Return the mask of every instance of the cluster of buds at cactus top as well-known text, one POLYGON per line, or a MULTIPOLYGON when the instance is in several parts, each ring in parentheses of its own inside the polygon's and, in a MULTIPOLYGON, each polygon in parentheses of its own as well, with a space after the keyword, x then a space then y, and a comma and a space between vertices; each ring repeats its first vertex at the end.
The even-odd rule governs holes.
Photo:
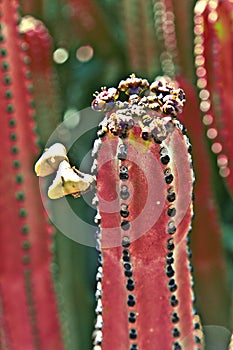
POLYGON ((194 176, 192 167, 191 146, 184 127, 176 118, 185 101, 185 93, 167 78, 161 78, 150 84, 145 80, 132 75, 127 79, 120 82, 118 88, 104 88, 96 95, 92 105, 94 110, 105 112, 105 116, 99 127, 98 138, 95 142, 92 153, 94 160, 90 175, 84 174, 69 165, 67 158, 66 151, 61 144, 55 145, 44 153, 36 166, 37 175, 46 175, 45 167, 57 172, 55 180, 49 189, 49 196, 53 198, 68 194, 79 195, 95 186, 97 191, 93 200, 97 207, 95 221, 98 225, 96 237, 96 246, 99 253, 96 296, 97 300, 96 313, 96 321, 93 344, 94 350, 180 349, 191 350, 203 349, 203 336, 199 317, 193 305, 194 301, 192 271, 190 261, 189 236, 193 211, 192 201, 194 176))

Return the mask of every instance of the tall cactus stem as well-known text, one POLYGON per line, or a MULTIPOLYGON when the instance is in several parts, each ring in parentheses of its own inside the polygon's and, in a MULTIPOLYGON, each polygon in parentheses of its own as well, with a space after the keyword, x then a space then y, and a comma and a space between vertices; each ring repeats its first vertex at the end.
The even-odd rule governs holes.
POLYGON ((62 342, 57 314, 56 301, 49 271, 51 255, 49 250, 50 242, 50 237, 53 231, 49 225, 40 199, 40 195, 37 183, 32 175, 32 165, 38 150, 34 130, 32 96, 29 88, 31 84, 29 62, 27 54, 24 50, 25 45, 18 31, 18 2, 2 0, 0 4, 1 18, 1 30, 0 59, 1 63, 0 78, 1 103, 3 115, 0 133, 4 157, 0 159, 1 179, 1 207, 0 224, 2 228, 1 233, 1 253, 2 261, 0 273, 1 306, 3 317, 3 331, 6 335, 5 342, 10 349, 62 349, 62 342))

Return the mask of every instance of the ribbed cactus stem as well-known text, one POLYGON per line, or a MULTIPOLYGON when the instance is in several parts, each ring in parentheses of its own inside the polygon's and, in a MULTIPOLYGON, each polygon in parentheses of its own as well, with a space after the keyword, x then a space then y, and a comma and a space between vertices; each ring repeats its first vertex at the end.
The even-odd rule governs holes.
POLYGON ((57 80, 54 70, 52 56, 53 42, 48 30, 42 22, 29 15, 22 18, 19 25, 19 30, 24 40, 24 45, 23 47, 27 52, 28 57, 30 61, 30 65, 32 73, 31 79, 32 78, 36 111, 35 117, 40 135, 40 141, 45 145, 50 135, 54 130, 60 121, 61 116, 59 94, 57 80))
MULTIPOLYGON (((118 350, 181 349, 192 350, 203 349, 203 336, 199 317, 193 307, 194 300, 192 274, 192 267, 190 263, 189 235, 193 213, 192 201, 194 177, 192 168, 191 147, 184 127, 175 117, 181 112, 185 99, 184 92, 166 78, 154 81, 150 86, 147 80, 131 76, 126 80, 121 82, 117 88, 104 89, 97 94, 92 104, 93 110, 103 111, 107 114, 101 123, 92 153, 95 159, 92 168, 93 179, 84 174, 77 177, 78 171, 65 160, 56 165, 57 173, 53 183, 47 192, 52 199, 70 193, 76 197, 92 187, 95 174, 97 193, 94 200, 98 207, 95 222, 99 225, 97 231, 97 248, 99 252, 96 295, 97 301, 96 312, 97 316, 94 335, 94 350, 118 350), (129 100, 120 101, 121 96, 125 93, 129 100)), ((64 156, 62 150, 57 153, 52 147, 41 157, 36 166, 38 175, 46 175, 44 169, 50 160, 64 156)))
MULTIPOLYGON (((133 76, 120 84, 117 90, 125 90, 130 95, 129 102, 120 104, 107 115, 99 132, 101 140, 97 154, 97 183, 100 223, 103 264, 100 268, 102 277, 102 296, 98 300, 96 314, 103 319, 102 339, 97 325, 94 349, 144 349, 159 348, 163 345, 163 349, 202 349, 202 335, 198 316, 193 308, 194 298, 192 288, 191 266, 189 262, 188 234, 191 229, 192 209, 192 185, 194 181, 189 141, 185 134, 185 128, 174 118, 184 98, 183 92, 162 81, 153 83, 150 87, 151 96, 140 98, 145 82, 133 76), (105 203, 114 204, 108 209, 105 203), (168 95, 174 92, 174 96, 169 99, 168 95)), ((113 101, 110 90, 100 92, 93 103, 94 109, 107 109, 113 101)))
POLYGON ((197 81, 197 85, 199 89, 200 103, 200 109, 202 113, 203 122, 206 128, 206 132, 211 144, 211 150, 217 157, 217 163, 220 175, 225 178, 232 194, 233 188, 232 172, 233 164, 233 147, 231 139, 231 135, 233 128, 233 110, 231 102, 231 94, 233 74, 233 4, 231 0, 221 1, 197 1, 195 8, 195 15, 194 19, 195 25, 194 29, 195 35, 195 60, 197 81))
POLYGON ((48 224, 41 201, 37 182, 32 173, 32 166, 38 150, 36 144, 36 137, 33 131, 34 127, 33 117, 34 111, 31 102, 33 98, 30 87, 31 83, 28 55, 25 51, 25 44, 18 31, 18 22, 19 18, 17 13, 18 1, 2 0, 0 4, 1 18, 0 69, 0 81, 2 117, 2 124, 0 129, 1 145, 3 155, 0 160, 1 182, 1 213, 0 217, 1 235, 0 253, 2 262, 0 268, 1 332, 4 336, 0 347, 6 349, 62 349, 62 343, 57 313, 56 301, 51 280, 50 269, 51 254, 50 249, 50 241, 53 230, 48 224))

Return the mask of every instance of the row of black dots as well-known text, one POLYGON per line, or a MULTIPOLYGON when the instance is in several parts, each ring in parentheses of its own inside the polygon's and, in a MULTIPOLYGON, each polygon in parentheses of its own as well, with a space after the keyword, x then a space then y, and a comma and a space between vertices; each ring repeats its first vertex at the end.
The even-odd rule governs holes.
MULTIPOLYGON (((212 152, 217 155, 217 164, 219 168, 219 172, 220 176, 226 178, 230 176, 230 169, 228 165, 228 156, 224 153, 223 145, 216 126, 216 121, 211 100, 215 99, 217 102, 216 96, 211 96, 213 95, 208 87, 209 81, 208 83, 204 44, 204 33, 206 24, 204 20, 202 4, 202 1, 197 1, 194 11, 195 12, 194 21, 194 32, 195 36, 194 41, 194 52, 197 81, 197 85, 199 92, 200 108, 203 118, 202 120, 207 132, 205 133, 212 143, 211 148, 212 152)), ((208 1, 208 7, 209 11, 208 18, 209 25, 214 26, 216 21, 218 20, 218 16, 216 9, 218 5, 218 1, 208 1)), ((215 34, 213 45, 215 50, 219 51, 218 39, 215 34)), ((218 59, 218 54, 213 57, 215 70, 214 74, 216 75, 216 68, 219 64, 218 59)), ((215 103, 215 107, 219 113, 219 102, 215 103)), ((217 93, 221 95, 221 90, 217 93)), ((219 73, 217 77, 219 80, 219 73)))
MULTIPOLYGON (((15 109, 12 101, 13 95, 11 88, 11 77, 9 73, 10 69, 8 60, 7 43, 7 38, 5 38, 2 30, 4 25, 0 22, 0 32, 1 38, 0 55, 1 69, 3 73, 3 84, 5 88, 4 93, 6 104, 5 103, 6 112, 9 116, 8 123, 10 131, 9 134, 10 140, 12 141, 11 152, 13 160, 13 170, 15 174, 16 192, 16 199, 19 205, 19 210, 18 214, 23 223, 20 229, 23 238, 21 247, 23 251, 22 262, 25 265, 29 265, 30 261, 30 257, 29 253, 30 249, 30 242, 28 238, 25 238, 30 231, 26 221, 27 215, 27 211, 23 204, 25 200, 25 193, 23 190, 23 185, 24 181, 23 176, 20 171, 21 167, 21 163, 19 159, 20 151, 17 145, 18 136, 17 135, 17 123, 15 117, 15 109)), ((40 348, 39 333, 37 325, 37 319, 33 297, 30 278, 31 278, 31 273, 28 266, 24 271, 24 278, 26 289, 26 295, 32 330, 34 337, 34 342, 38 350, 40 348)))
POLYGON ((129 327, 129 338, 132 343, 130 345, 130 350, 138 350, 138 344, 135 342, 137 338, 138 334, 137 329, 133 326, 136 321, 137 313, 133 310, 136 304, 136 300, 133 292, 135 288, 135 283, 133 277, 133 268, 130 257, 130 237, 126 233, 130 228, 130 223, 127 218, 130 216, 129 207, 127 201, 130 196, 128 189, 128 183, 129 177, 128 168, 125 164, 125 160, 127 159, 127 155, 128 151, 126 143, 119 139, 117 151, 117 157, 119 161, 120 165, 119 176, 121 185, 120 190, 120 207, 121 225, 121 229, 123 233, 122 238, 122 256, 125 278, 126 276, 126 287, 128 294, 127 300, 127 304, 129 309, 128 317, 129 327))
MULTIPOLYGON (((195 308, 196 299, 193 291, 194 283, 193 274, 194 270, 193 266, 191 262, 192 255, 192 251, 190 245, 190 235, 192 230, 192 226, 190 224, 190 226, 187 238, 187 255, 189 263, 190 279, 190 284, 192 288, 192 300, 193 304, 194 334, 194 339, 197 344, 201 344, 203 338, 202 327, 200 321, 200 319, 195 308)), ((188 154, 190 162, 190 169, 192 170, 193 186, 195 181, 195 177, 193 169, 193 163, 191 154, 192 152, 192 147, 189 139, 187 135, 187 131, 185 127, 178 121, 176 119, 176 126, 179 128, 183 135, 185 139, 187 147, 188 154)), ((194 216, 193 206, 194 194, 194 193, 192 193, 191 214, 192 220, 194 216)))
MULTIPOLYGON (((160 160, 163 166, 164 178, 167 188, 167 198, 168 206, 167 213, 169 220, 167 226, 167 230, 166 234, 170 236, 167 240, 167 249, 166 260, 165 273, 168 278, 168 282, 167 284, 168 288, 171 293, 170 300, 170 305, 175 309, 170 316, 171 317, 171 321, 174 326, 172 330, 172 335, 175 339, 180 337, 180 333, 179 329, 177 325, 180 319, 178 314, 176 308, 178 304, 178 300, 176 296, 177 285, 175 281, 174 260, 174 254, 173 254, 175 247, 173 236, 176 231, 176 227, 175 223, 174 218, 176 214, 176 209, 174 205, 176 198, 175 190, 173 186, 174 176, 169 165, 170 161, 170 157, 167 148, 161 145, 160 152, 160 160)), ((173 341, 173 349, 178 350, 183 349, 178 341, 173 341)))
MULTIPOLYGON (((31 89, 32 85, 32 78, 30 68, 30 59, 27 53, 28 49, 27 45, 23 45, 23 41, 17 27, 18 40, 15 42, 18 47, 20 63, 22 66, 22 70, 24 77, 22 83, 26 93, 25 98, 25 103, 27 104, 28 120, 29 125, 31 128, 29 135, 31 135, 31 143, 33 147, 31 151, 38 152, 38 142, 39 138, 37 134, 37 130, 34 123, 35 105, 31 89), (28 119, 31 118, 31 120, 28 119)), ((41 344, 38 324, 37 317, 36 302, 34 298, 34 295, 32 279, 32 274, 31 270, 28 266, 24 271, 26 290, 27 300, 29 308, 29 313, 31 318, 32 330, 34 336, 35 348, 39 350, 42 348, 41 344)), ((30 248, 30 241, 28 241, 28 244, 24 245, 26 250, 30 248)), ((47 235, 47 239, 48 239, 51 247, 51 235, 47 235)), ((15 4, 15 10, 18 14, 17 4, 15 4)), ((47 227, 48 231, 50 230, 49 223, 47 223, 47 227)))
POLYGON ((96 297, 96 307, 95 311, 96 315, 96 320, 94 328, 93 337, 93 346, 94 344, 93 350, 101 350, 102 340, 103 336, 102 335, 103 326, 102 309, 102 290, 103 268, 103 257, 101 247, 101 240, 102 236, 100 222, 101 224, 101 219, 100 214, 98 209, 94 220, 97 225, 98 223, 98 226, 96 232, 96 248, 98 255, 98 267, 96 277, 96 283, 97 281, 95 297, 96 297))
MULTIPOLYGON (((101 350, 102 341, 103 337, 102 330, 103 332, 103 322, 102 311, 103 313, 102 304, 102 290, 103 268, 103 257, 101 245, 102 237, 101 221, 101 217, 98 206, 99 204, 99 200, 95 192, 95 194, 93 198, 92 203, 96 208, 97 211, 95 216, 94 221, 97 225, 96 234, 96 249, 98 256, 98 267, 96 277, 96 282, 97 282, 95 295, 96 299, 96 307, 95 311, 96 315, 96 319, 94 327, 93 338, 93 350, 101 350)), ((90 172, 94 175, 97 175, 97 169, 98 171, 97 162, 97 157, 102 143, 100 139, 97 139, 94 144, 92 152, 92 157, 94 158, 92 167, 90 172)))

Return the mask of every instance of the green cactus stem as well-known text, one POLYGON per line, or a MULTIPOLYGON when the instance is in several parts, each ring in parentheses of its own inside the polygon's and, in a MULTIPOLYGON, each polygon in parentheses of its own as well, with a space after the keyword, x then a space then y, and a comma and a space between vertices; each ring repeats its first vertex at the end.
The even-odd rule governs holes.
POLYGON ((1 266, 0 271, 0 297, 1 327, 0 348, 13 350, 34 349, 63 349, 55 295, 53 289, 50 271, 51 254, 50 249, 50 242, 53 231, 47 220, 41 201, 38 185, 32 173, 32 165, 38 150, 36 143, 36 136, 33 130, 35 126, 33 118, 35 112, 31 102, 33 98, 30 88, 31 84, 31 74, 28 64, 28 57, 24 41, 21 37, 18 30, 18 1, 2 0, 0 4, 1 21, 0 26, 1 35, 0 52, 0 74, 1 108, 2 116, 0 132, 2 155, 0 159, 1 185, 1 200, 0 223, 1 228, 0 243, 1 266))
MULTIPOLYGON (((97 317, 94 334, 93 350, 158 349, 183 349, 192 350, 203 349, 203 336, 199 317, 194 307, 193 281, 191 273, 192 269, 189 259, 191 253, 188 245, 193 213, 192 199, 194 178, 190 153, 191 147, 184 126, 175 118, 181 111, 186 98, 184 92, 166 78, 154 81, 150 86, 147 80, 131 76, 126 80, 120 82, 118 88, 103 89, 96 96, 92 104, 94 110, 106 112, 106 116, 100 124, 98 133, 99 139, 95 141, 93 151, 94 161, 91 174, 96 178, 97 193, 94 200, 98 207, 95 221, 98 225, 97 234, 97 248, 99 252, 99 261, 96 296, 97 300, 96 313, 97 317)), ((67 172, 60 162, 56 176, 55 184, 59 177, 62 182, 64 192, 67 187, 74 196, 82 194, 77 188, 81 179, 74 180, 74 190, 70 189, 71 176, 64 181, 67 172)), ((54 182, 50 187, 49 194, 54 186, 54 182)), ((90 186, 92 181, 86 178, 90 186)))

